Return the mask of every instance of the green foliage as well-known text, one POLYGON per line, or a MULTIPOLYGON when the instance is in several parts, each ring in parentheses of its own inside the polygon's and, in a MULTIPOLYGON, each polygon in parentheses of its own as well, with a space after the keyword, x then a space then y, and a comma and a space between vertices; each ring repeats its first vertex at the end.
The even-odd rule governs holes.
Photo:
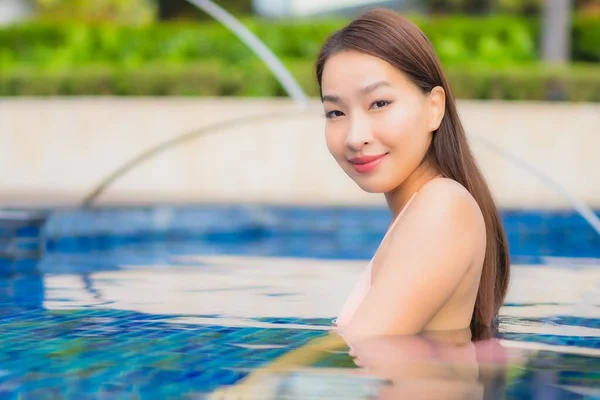
MULTIPOLYGON (((0 28, 0 95, 202 95, 277 96, 285 94, 270 72, 245 45, 224 27, 215 22, 174 22, 146 25, 119 25, 104 23, 60 23, 47 21, 0 28)), ((412 17, 433 43, 458 97, 462 98, 600 101, 600 68, 592 65, 571 67, 561 69, 542 67, 537 63, 539 22, 521 17, 502 16, 490 17, 445 16, 434 18, 412 17)), ((309 94, 318 95, 313 75, 313 62, 322 43, 332 32, 344 26, 347 21, 342 19, 321 19, 310 21, 263 21, 253 18, 246 18, 242 21, 254 32, 283 60, 309 94)), ((588 13, 575 16, 573 28, 573 54, 576 61, 600 61, 600 18, 588 13)))
MULTIPOLYGON (((0 29, 0 66, 11 64, 22 64, 52 67, 76 66, 92 63, 111 63, 115 65, 137 65, 153 61, 195 62, 208 57, 217 57, 229 62, 240 62, 256 58, 251 51, 224 27, 215 22, 196 24, 180 22, 141 26, 120 26, 109 24, 73 24, 39 23, 9 27, 0 29)), ((529 62, 536 59, 535 36, 532 26, 527 20, 507 17, 476 19, 463 17, 431 19, 414 19, 430 38, 444 64, 481 63, 491 65, 529 62)), ((244 21, 278 56, 286 58, 314 58, 326 37, 345 24, 346 20, 288 21, 260 21, 253 18, 244 21)))
POLYGON ((572 55, 574 59, 591 62, 600 62, 600 13, 594 14, 581 13, 576 15, 573 21, 573 42, 574 42, 572 55))
POLYGON ((217 4, 226 9, 227 11, 236 15, 246 15, 251 14, 253 9, 252 4, 252 0, 212 0, 217 4))
POLYGON ((424 32, 433 44, 440 59, 445 65, 470 64, 497 66, 532 62, 537 59, 537 35, 535 22, 524 18, 507 16, 483 17, 477 18, 461 16, 451 16, 432 19, 414 20, 424 32))
POLYGON ((154 0, 36 0, 37 17, 42 20, 78 21, 79 22, 110 22, 124 24, 144 24, 152 22, 155 20, 157 10, 154 0))
MULTIPOLYGON (((0 28, 0 67, 7 67, 11 64, 22 64, 49 67, 78 66, 82 64, 110 63, 116 66, 127 65, 138 65, 148 62, 195 62, 212 56, 233 63, 256 58, 246 46, 224 27, 215 22, 209 22, 198 24, 179 22, 142 26, 120 26, 109 24, 88 24, 74 23, 70 24, 40 23, 0 28)), ((329 22, 315 25, 307 23, 287 24, 283 23, 261 24, 253 19, 247 23, 266 43, 278 56, 303 58, 314 57, 321 43, 334 27, 340 27, 341 23, 329 22)))
MULTIPOLYGON (((527 15, 531 16, 541 13, 545 0, 423 0, 427 7, 426 8, 436 13, 446 13, 450 14, 457 13, 484 14, 492 12, 519 15, 527 15)), ((574 10, 583 10, 597 8, 600 4, 600 0, 573 0, 572 5, 574 10)))
POLYGON ((489 12, 492 6, 492 0, 424 0, 426 7, 433 12, 438 13, 475 13, 479 14, 489 12))
POLYGON ((514 100, 520 100, 594 102, 600 102, 600 66, 592 64, 577 65, 561 67, 535 65, 501 68, 503 69, 473 68, 448 69, 447 74, 456 98, 514 100))
MULTIPOLYGON (((258 61, 230 64, 217 59, 212 59, 196 64, 149 64, 138 67, 89 66, 72 70, 41 71, 34 68, 21 68, 0 75, 0 96, 110 95, 131 96, 250 96, 254 97, 285 96, 285 92, 268 69, 258 61)), ((569 67, 554 68, 532 65, 528 66, 514 66, 501 69, 452 67, 446 69, 453 91, 457 98, 470 99, 526 100, 559 100, 600 102, 600 68, 595 65, 577 65, 569 67)), ((307 93, 312 96, 318 96, 318 90, 314 77, 312 61, 286 60, 286 65, 307 93)))
MULTIPOLYGON (((155 0, 159 9, 159 15, 161 20, 212 20, 212 17, 187 0, 155 0)), ((252 14, 252 0, 212 0, 218 5, 224 8, 230 13, 237 16, 244 16, 252 14)))
POLYGON ((543 5, 543 0, 496 0, 496 11, 505 13, 518 14, 532 15, 540 12, 543 5))

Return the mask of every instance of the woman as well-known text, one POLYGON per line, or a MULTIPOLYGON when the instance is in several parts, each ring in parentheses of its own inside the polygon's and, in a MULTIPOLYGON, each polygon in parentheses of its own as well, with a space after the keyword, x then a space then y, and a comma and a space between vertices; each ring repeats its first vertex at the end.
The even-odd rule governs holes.
POLYGON ((417 27, 393 11, 373 8, 327 39, 317 58, 316 73, 326 117, 326 142, 331 153, 344 171, 365 191, 384 194, 394 219, 379 248, 348 299, 336 321, 340 334, 350 341, 363 337, 389 335, 407 335, 430 331, 449 331, 470 328, 475 339, 493 326, 505 296, 509 280, 509 257, 506 240, 500 218, 490 192, 469 148, 452 93, 430 42, 417 27))
POLYGON ((492 339, 495 320, 506 293, 509 277, 509 258, 505 235, 492 196, 471 154, 452 94, 430 43, 419 29, 396 13, 382 9, 372 9, 327 39, 317 59, 316 72, 326 116, 326 139, 329 150, 345 172, 365 191, 385 194, 393 221, 376 254, 368 265, 337 319, 338 330, 313 340, 254 371, 233 387, 218 389, 212 398, 251 398, 258 393, 266 399, 270 389, 275 399, 284 390, 326 390, 328 381, 306 382, 296 385, 286 379, 302 378, 301 369, 350 345, 356 366, 393 384, 381 388, 378 398, 434 398, 442 393, 443 398, 487 398, 490 391, 501 390, 508 361, 499 342, 492 339))

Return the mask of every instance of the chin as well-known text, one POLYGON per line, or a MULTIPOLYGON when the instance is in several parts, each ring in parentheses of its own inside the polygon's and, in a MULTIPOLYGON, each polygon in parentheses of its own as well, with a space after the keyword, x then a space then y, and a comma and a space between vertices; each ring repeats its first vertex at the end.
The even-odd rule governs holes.
POLYGON ((368 193, 375 193, 379 194, 388 192, 394 188, 394 186, 389 184, 389 182, 381 182, 374 179, 364 178, 360 177, 360 178, 354 180, 357 185, 364 191, 368 193))

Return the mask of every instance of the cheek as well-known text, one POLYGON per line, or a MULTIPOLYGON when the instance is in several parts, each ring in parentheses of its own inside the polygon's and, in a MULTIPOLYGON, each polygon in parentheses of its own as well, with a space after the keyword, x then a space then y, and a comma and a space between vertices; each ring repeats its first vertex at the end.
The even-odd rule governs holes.
POLYGON ((375 131, 380 133, 379 139, 391 148, 398 150, 405 151, 419 146, 419 141, 426 137, 425 121, 419 110, 407 107, 399 107, 387 113, 378 121, 378 125, 375 131))
POLYGON ((325 130, 325 134, 326 144, 330 152, 333 156, 337 158, 344 155, 344 151, 345 141, 345 137, 343 133, 339 127, 331 126, 327 126, 325 130))
POLYGON ((378 139, 386 145, 386 146, 396 150, 404 148, 412 130, 412 125, 415 123, 411 119, 409 114, 402 109, 398 108, 399 109, 393 109, 383 115, 377 119, 377 123, 374 128, 374 132, 378 133, 378 139))

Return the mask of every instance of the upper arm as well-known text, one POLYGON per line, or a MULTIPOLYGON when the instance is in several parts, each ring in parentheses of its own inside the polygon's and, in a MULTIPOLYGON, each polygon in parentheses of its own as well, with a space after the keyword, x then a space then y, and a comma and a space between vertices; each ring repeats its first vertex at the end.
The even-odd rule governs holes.
POLYGON ((377 274, 367 295, 349 325, 345 329, 349 336, 408 334, 416 334, 423 330, 451 296, 472 264, 477 247, 481 239, 483 220, 478 206, 467 190, 454 182, 442 180, 424 186, 414 200, 411 206, 390 234, 388 244, 377 274))

